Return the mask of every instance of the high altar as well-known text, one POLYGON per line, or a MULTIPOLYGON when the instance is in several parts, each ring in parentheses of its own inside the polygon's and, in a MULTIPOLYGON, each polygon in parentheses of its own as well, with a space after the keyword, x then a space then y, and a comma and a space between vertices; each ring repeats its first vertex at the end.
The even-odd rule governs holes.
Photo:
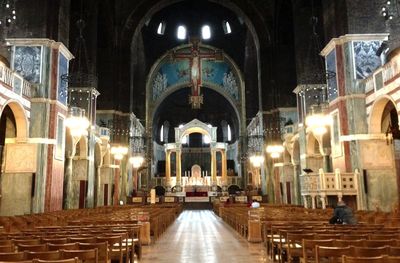
POLYGON ((176 192, 194 193, 214 191, 216 190, 217 186, 226 186, 227 180, 227 159, 226 155, 227 143, 220 143, 216 141, 217 133, 217 127, 213 127, 202 122, 196 119, 195 119, 188 123, 175 129, 175 143, 168 143, 164 145, 166 156, 166 176, 167 186, 174 187, 176 192), (182 168, 181 170, 182 163, 181 159, 182 151, 182 138, 192 133, 200 133, 209 137, 210 141, 211 167, 211 175, 208 175, 207 171, 202 171, 200 166, 196 164, 192 166, 190 171, 185 171, 184 176, 182 176, 182 168), (171 174, 171 153, 176 152, 176 177, 172 181, 171 174), (216 155, 218 151, 221 152, 222 161, 221 159, 221 179, 217 178, 217 160, 216 155))

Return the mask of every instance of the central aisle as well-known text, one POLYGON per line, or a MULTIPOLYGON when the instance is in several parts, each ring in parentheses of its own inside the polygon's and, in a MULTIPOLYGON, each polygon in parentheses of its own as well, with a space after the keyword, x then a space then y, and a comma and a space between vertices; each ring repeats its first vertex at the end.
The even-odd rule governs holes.
POLYGON ((262 243, 253 244, 248 242, 225 223, 210 210, 184 210, 178 218, 156 242, 152 246, 143 246, 143 259, 139 262, 160 262, 164 263, 181 262, 200 263, 227 262, 268 262, 265 250, 262 243))

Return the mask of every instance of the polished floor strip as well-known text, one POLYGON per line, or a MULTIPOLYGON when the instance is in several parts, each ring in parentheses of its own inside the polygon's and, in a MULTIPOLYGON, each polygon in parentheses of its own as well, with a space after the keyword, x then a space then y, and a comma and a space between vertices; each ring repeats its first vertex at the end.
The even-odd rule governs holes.
POLYGON ((187 210, 182 212, 178 218, 156 242, 152 245, 143 247, 143 258, 140 262, 150 263, 151 262, 172 263, 185 262, 195 263, 199 262, 206 263, 217 263, 252 262, 256 263, 261 262, 270 262, 267 258, 265 250, 262 243, 249 243, 218 217, 211 210, 187 210))

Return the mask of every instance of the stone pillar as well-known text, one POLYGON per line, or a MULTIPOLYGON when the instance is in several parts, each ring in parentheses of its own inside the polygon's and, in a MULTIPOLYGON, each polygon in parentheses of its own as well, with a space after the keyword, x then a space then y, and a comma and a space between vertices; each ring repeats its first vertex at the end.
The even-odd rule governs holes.
POLYGON ((217 181, 217 167, 216 152, 215 148, 212 148, 211 151, 211 183, 212 185, 216 185, 217 181))
POLYGON ((316 209, 316 199, 315 201, 316 196, 315 195, 311 195, 311 204, 312 202, 311 206, 312 204, 312 209, 316 209))
POLYGON ((171 156, 171 152, 170 150, 166 150, 166 170, 165 168, 166 174, 166 184, 169 188, 170 187, 171 179, 171 166, 170 162, 171 162, 170 158, 171 156))
POLYGON ((136 193, 138 190, 138 168, 133 168, 132 171, 133 175, 132 173, 133 188, 135 191, 136 193))
POLYGON ((64 192, 63 199, 64 203, 63 206, 64 209, 72 209, 72 201, 73 195, 70 193, 74 192, 72 190, 72 170, 73 156, 66 156, 65 168, 64 175, 64 192), (69 193, 71 194, 66 194, 69 193))
POLYGON ((293 166, 294 173, 293 178, 293 204, 299 204, 301 203, 300 198, 300 189, 299 174, 299 170, 300 166, 299 163, 294 163, 293 166))
POLYGON ((180 189, 181 183, 181 150, 182 149, 178 148, 176 150, 176 186, 179 186, 177 190, 177 191, 182 189, 180 189))
POLYGON ((221 154, 222 158, 221 157, 222 167, 222 185, 227 185, 228 181, 227 174, 227 163, 226 150, 221 150, 221 154))
POLYGON ((308 206, 307 197, 305 196, 303 196, 304 208, 306 208, 307 210, 308 206))
POLYGON ((322 209, 326 209, 326 202, 325 195, 321 195, 323 196, 320 196, 320 198, 322 205, 322 209))
POLYGON ((116 166, 114 172, 114 186, 113 201, 113 205, 115 206, 119 204, 119 190, 120 172, 121 174, 120 167, 120 160, 115 160, 115 164, 116 166))

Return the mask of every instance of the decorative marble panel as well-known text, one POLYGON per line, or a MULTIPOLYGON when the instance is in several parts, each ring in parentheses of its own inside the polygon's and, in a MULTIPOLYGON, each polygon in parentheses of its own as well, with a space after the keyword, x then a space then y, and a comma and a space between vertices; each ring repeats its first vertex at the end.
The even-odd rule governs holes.
POLYGON ((40 69, 41 67, 41 62, 42 46, 16 46, 15 49, 14 59, 13 64, 14 70, 18 73, 25 79, 33 83, 40 83, 41 79, 40 69))
POLYGON ((64 118, 60 116, 58 116, 57 121, 56 145, 55 158, 61 160, 65 159, 64 158, 64 149, 65 135, 64 118))
POLYGON ((16 94, 21 95, 22 89, 22 79, 14 75, 13 84, 13 90, 16 94))
POLYGON ((61 53, 59 53, 58 73, 58 81, 57 96, 57 100, 63 104, 65 105, 67 104, 68 88, 68 83, 64 80, 62 78, 63 75, 67 75, 68 73, 68 65, 69 63, 66 57, 61 53))
POLYGON ((366 78, 372 74, 377 68, 381 66, 381 62, 380 57, 375 54, 381 45, 381 41, 354 41, 353 44, 354 59, 354 63, 355 79, 362 79, 366 78))
POLYGON ((6 144, 5 168, 5 173, 32 173, 36 172, 37 168, 37 155, 36 153, 37 149, 35 144, 6 144))
POLYGON ((338 94, 337 79, 336 58, 336 51, 334 48, 326 57, 326 68, 328 72, 328 77, 327 81, 328 87, 328 100, 331 101, 337 98, 338 94))

